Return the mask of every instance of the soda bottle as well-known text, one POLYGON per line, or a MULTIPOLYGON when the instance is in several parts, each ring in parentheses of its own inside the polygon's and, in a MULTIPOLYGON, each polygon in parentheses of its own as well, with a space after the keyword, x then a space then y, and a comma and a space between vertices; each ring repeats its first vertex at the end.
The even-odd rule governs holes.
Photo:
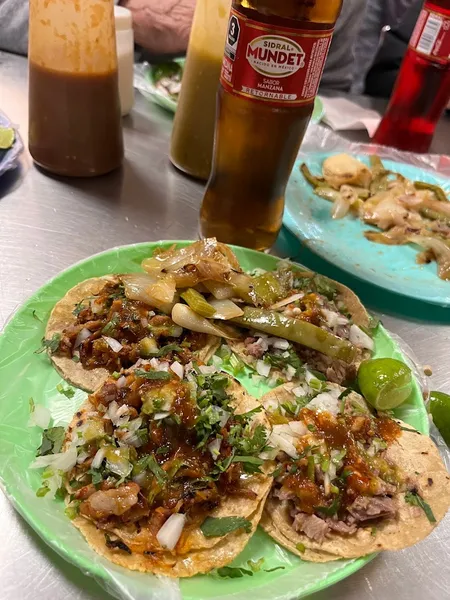
POLYGON ((233 0, 218 94, 214 152, 212 170, 201 208, 200 221, 201 235, 217 237, 221 241, 263 250, 272 247, 282 223, 285 189, 313 110, 314 101, 322 75, 335 24, 341 9, 341 0, 233 0))
POLYGON ((424 5, 413 33, 386 112, 374 137, 375 143, 419 153, 427 152, 430 148, 436 125, 450 98, 450 0, 427 0, 424 5))

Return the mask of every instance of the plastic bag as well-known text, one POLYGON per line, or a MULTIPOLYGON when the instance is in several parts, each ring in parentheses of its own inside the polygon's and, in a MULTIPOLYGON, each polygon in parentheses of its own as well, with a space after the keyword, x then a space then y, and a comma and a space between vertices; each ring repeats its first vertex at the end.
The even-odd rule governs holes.
POLYGON ((304 157, 310 153, 317 152, 346 152, 352 154, 377 154, 382 158, 394 161, 407 163, 422 168, 434 171, 446 177, 450 177, 450 156, 433 154, 417 154, 398 150, 394 148, 383 146, 379 146, 373 143, 357 143, 349 141, 330 129, 320 125, 309 127, 302 144, 299 156, 304 157))

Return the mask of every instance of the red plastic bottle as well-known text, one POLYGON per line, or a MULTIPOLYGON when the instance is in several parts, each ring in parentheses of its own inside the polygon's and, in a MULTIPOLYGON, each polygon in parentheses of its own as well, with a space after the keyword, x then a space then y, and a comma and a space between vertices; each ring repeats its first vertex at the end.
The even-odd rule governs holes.
POLYGON ((387 110, 374 137, 374 141, 379 144, 419 153, 423 153, 429 150, 436 126, 450 98, 450 0, 427 0, 424 5, 413 33, 387 110))

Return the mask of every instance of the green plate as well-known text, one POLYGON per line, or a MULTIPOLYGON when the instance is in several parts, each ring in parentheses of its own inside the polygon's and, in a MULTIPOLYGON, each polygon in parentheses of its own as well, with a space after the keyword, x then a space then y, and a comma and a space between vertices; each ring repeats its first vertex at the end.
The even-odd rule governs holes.
MULTIPOLYGON (((173 99, 156 88, 156 78, 155 76, 158 65, 149 64, 146 73, 147 82, 149 87, 148 91, 146 92, 140 88, 141 92, 149 98, 164 108, 171 112, 175 113, 177 106, 177 101, 173 99)), ((316 124, 320 123, 324 115, 324 107, 321 98, 316 96, 313 113, 311 119, 311 123, 316 124)), ((174 60, 184 68, 185 61, 184 58, 174 60)))
MULTIPOLYGON (((78 389, 71 400, 57 392, 56 386, 62 381, 45 354, 36 354, 52 307, 70 288, 86 278, 112 273, 139 271, 141 262, 157 246, 169 246, 175 242, 156 242, 121 247, 101 253, 71 267, 46 284, 17 311, 0 337, 0 368, 2 373, 0 395, 0 482, 13 505, 49 546, 84 572, 96 578, 109 590, 122 599, 173 600, 180 597, 176 582, 125 570, 110 563, 92 551, 64 514, 64 505, 48 498, 36 498, 35 491, 40 485, 40 473, 29 469, 42 435, 38 429, 28 427, 30 397, 50 408, 55 424, 68 422, 87 395, 78 389)), ((181 596, 184 600, 247 600, 249 592, 260 600, 294 600, 325 588, 352 574, 370 561, 374 555, 356 560, 344 560, 326 564, 307 563, 278 546, 262 531, 258 530, 241 556, 233 562, 236 566, 244 565, 247 560, 265 558, 264 569, 272 569, 281 565, 285 568, 271 573, 262 572, 238 579, 217 579, 211 576, 198 576, 180 582, 181 596)), ((428 421, 419 386, 416 382, 412 398, 398 411, 397 415, 424 433, 428 433, 428 421)), ((244 269, 250 270, 256 268, 273 269, 278 261, 275 257, 236 247, 236 253, 244 269)), ((375 338, 377 356, 404 359, 398 346, 381 326, 375 338)), ((258 397, 265 389, 251 387, 249 379, 244 377, 242 383, 258 397)), ((176 242, 181 246, 190 242, 176 242)))

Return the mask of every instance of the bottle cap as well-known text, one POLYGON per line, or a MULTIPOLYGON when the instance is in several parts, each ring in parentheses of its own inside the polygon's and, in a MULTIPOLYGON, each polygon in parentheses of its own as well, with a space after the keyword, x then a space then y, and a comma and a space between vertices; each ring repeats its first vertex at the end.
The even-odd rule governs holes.
POLYGON ((132 15, 130 10, 124 7, 118 6, 114 6, 114 10, 115 24, 116 31, 123 30, 127 30, 132 28, 132 15))

